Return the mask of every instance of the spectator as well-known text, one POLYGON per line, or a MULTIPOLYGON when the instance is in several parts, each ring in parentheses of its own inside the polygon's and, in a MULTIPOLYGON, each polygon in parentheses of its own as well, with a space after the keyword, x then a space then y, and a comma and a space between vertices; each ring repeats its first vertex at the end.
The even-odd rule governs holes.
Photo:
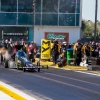
POLYGON ((10 38, 9 44, 12 44, 13 42, 12 38, 10 38))
POLYGON ((3 47, 5 47, 5 41, 3 39, 1 45, 3 47))
POLYGON ((13 58, 14 52, 14 47, 12 43, 10 43, 8 50, 8 51, 11 55, 13 58))
POLYGON ((83 48, 84 56, 84 60, 85 58, 87 65, 88 63, 88 58, 90 57, 90 53, 92 49, 91 46, 90 47, 88 43, 85 43, 83 48))
POLYGON ((25 42, 23 38, 21 41, 21 45, 23 45, 24 47, 25 42))
POLYGON ((97 41, 96 44, 95 55, 97 57, 99 57, 99 46, 97 41))
POLYGON ((34 58, 34 43, 32 41, 28 47, 28 55, 29 59, 33 62, 35 61, 34 58))
POLYGON ((61 48, 61 53, 64 53, 64 57, 66 57, 66 51, 67 47, 68 47, 66 42, 63 42, 61 48))
POLYGON ((95 54, 96 46, 94 41, 93 40, 91 45, 92 49, 91 54, 92 57, 96 57, 96 52, 95 54))
POLYGON ((5 49, 8 49, 9 48, 9 44, 7 38, 5 41, 5 49))

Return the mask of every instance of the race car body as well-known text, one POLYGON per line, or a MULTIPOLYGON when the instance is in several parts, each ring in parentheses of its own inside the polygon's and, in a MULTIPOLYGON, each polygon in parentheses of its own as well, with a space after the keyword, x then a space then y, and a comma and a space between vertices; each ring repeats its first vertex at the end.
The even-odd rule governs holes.
POLYGON ((32 61, 31 63, 31 61, 27 56, 27 55, 22 49, 22 45, 18 45, 17 47, 16 45, 17 52, 15 53, 10 54, 9 52, 5 50, 5 51, 6 52, 2 53, 3 57, 3 63, 5 68, 14 68, 21 69, 25 72, 27 70, 33 70, 39 72, 40 72, 40 69, 44 69, 47 68, 48 70, 48 65, 46 66, 41 66, 40 64, 40 60, 36 63, 34 65, 32 61))
POLYGON ((34 65, 28 58, 24 51, 22 50, 20 50, 16 53, 15 58, 16 65, 18 69, 22 68, 23 70, 28 69, 36 69, 40 70, 40 66, 42 68, 41 66, 34 65))
POLYGON ((15 55, 15 58, 13 59, 9 59, 8 61, 8 59, 4 61, 4 64, 5 68, 14 68, 21 69, 25 72, 27 70, 34 70, 39 72, 41 70, 39 69, 43 67, 42 66, 33 64, 28 58, 27 56, 23 50, 18 50, 15 55))

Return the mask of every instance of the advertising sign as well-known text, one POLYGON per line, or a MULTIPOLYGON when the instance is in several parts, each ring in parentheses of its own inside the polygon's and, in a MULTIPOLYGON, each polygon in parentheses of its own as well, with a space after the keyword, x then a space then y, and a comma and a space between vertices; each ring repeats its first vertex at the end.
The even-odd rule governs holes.
POLYGON ((50 59, 51 46, 51 41, 50 40, 42 39, 41 42, 41 59, 50 59))
POLYGON ((69 33, 59 32, 45 32, 45 39, 49 39, 50 40, 54 39, 58 40, 62 40, 66 39, 67 42, 69 42, 69 33))
POLYGON ((9 35, 13 36, 17 36, 15 35, 19 36, 23 36, 27 35, 25 36, 29 35, 25 33, 4 33, 2 34, 7 36, 7 35, 11 36, 9 35))

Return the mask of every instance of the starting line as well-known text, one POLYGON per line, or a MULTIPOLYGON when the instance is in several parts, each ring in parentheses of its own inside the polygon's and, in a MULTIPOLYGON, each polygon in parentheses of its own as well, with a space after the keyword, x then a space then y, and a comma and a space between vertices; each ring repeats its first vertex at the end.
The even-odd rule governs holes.
POLYGON ((5 83, 0 81, 0 100, 36 100, 36 99, 18 90, 5 83))

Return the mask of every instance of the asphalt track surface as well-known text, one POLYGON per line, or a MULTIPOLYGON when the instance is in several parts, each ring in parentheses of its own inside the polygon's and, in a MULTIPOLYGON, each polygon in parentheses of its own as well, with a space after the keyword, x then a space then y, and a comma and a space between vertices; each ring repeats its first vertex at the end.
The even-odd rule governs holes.
POLYGON ((20 90, 37 99, 38 100, 100 100, 100 76, 91 75, 82 73, 75 72, 70 70, 65 70, 50 68, 48 70, 46 69, 41 70, 41 72, 28 72, 28 71, 24 73, 23 71, 15 69, 6 69, 2 66, 0 66, 0 81, 4 82, 14 87, 15 88, 20 90))

